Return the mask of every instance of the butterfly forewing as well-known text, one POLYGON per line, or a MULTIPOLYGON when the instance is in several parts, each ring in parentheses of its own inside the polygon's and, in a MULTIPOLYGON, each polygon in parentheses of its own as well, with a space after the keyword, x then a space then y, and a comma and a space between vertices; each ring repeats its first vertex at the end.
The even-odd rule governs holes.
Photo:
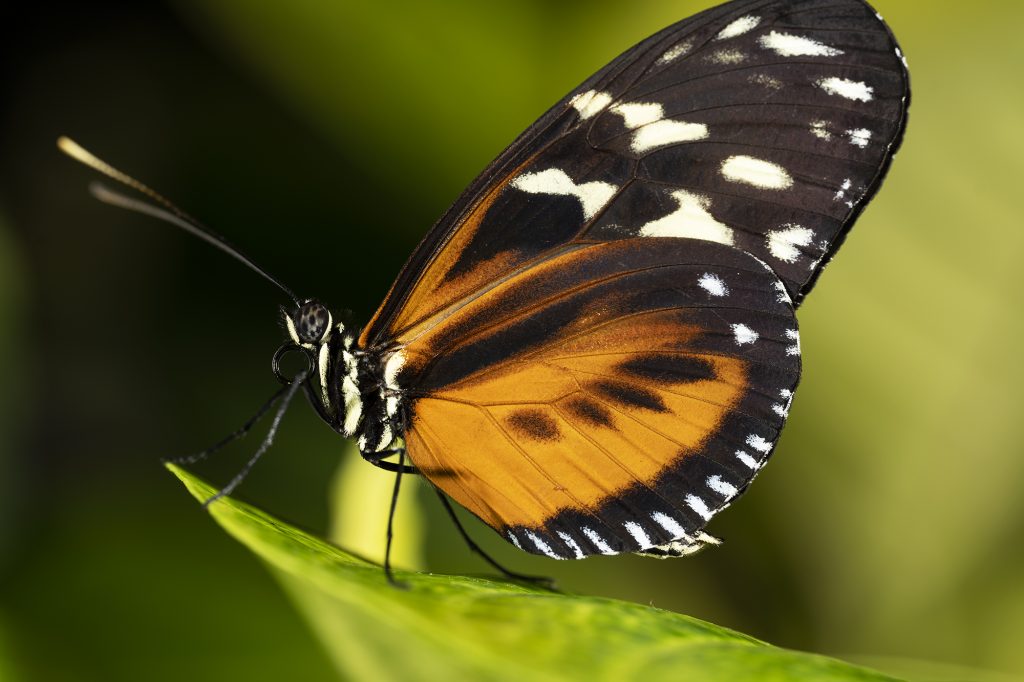
POLYGON ((563 99, 516 140, 461 196, 420 245, 358 342, 362 348, 400 359, 401 372, 390 380, 405 393, 407 454, 432 482, 524 549, 562 559, 622 551, 687 552, 711 517, 744 490, 773 450, 799 377, 799 341, 794 312, 867 200, 877 189, 902 135, 909 96, 906 67, 890 31, 869 6, 858 0, 736 1, 684 20, 630 49, 563 99))
POLYGON ((909 94, 908 79, 900 51, 887 27, 867 4, 856 0, 800 0, 785 2, 731 2, 678 23, 632 48, 563 99, 512 144, 457 201, 418 248, 361 339, 365 346, 380 342, 486 287, 488 283, 568 243, 642 236, 687 236, 734 245, 762 258, 777 271, 797 305, 802 300, 864 203, 875 191, 902 136, 909 94))

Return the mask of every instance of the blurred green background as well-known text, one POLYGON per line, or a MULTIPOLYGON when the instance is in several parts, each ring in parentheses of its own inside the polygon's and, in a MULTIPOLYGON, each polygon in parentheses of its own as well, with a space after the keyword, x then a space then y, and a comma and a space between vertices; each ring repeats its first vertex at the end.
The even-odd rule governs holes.
MULTIPOLYGON (((297 290, 367 320, 416 242, 477 172, 550 104, 615 55, 653 31, 712 4, 706 0, 454 2, 329 3, 322 0, 180 0, 168 3, 64 2, 3 7, 0 15, 0 359, 0 680, 331 679, 330 656, 270 576, 245 550, 219 531, 157 461, 201 449, 240 425, 276 387, 268 362, 281 339, 275 290, 204 244, 145 219, 99 205, 84 192, 91 174, 58 154, 53 140, 65 133, 154 186, 223 233, 297 290)), ((716 622, 781 645, 897 668, 905 658, 1024 675, 1024 448, 1021 444, 1024 251, 1019 185, 1024 176, 1023 4, 1009 0, 972 3, 878 0, 910 60, 914 98, 908 137, 884 188, 800 312, 806 373, 775 460, 741 502, 711 525, 727 544, 693 559, 662 562, 629 557, 558 563, 521 554, 477 524, 473 531, 495 554, 524 571, 555 575, 566 589, 654 604, 716 622)), ((370 555, 380 551, 390 480, 363 463, 304 406, 288 413, 279 441, 241 489, 242 498, 370 555)), ((403 564, 447 572, 485 572, 463 546, 431 495, 406 503, 400 548, 403 564)), ((200 471, 225 482, 256 445, 246 441, 200 471)))

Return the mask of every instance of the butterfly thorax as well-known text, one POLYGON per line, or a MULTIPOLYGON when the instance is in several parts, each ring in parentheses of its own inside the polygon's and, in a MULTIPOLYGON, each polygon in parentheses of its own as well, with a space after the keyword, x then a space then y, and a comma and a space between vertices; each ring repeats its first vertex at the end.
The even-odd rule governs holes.
POLYGON ((404 355, 396 349, 370 350, 359 347, 356 333, 341 322, 335 323, 329 309, 314 300, 307 300, 296 310, 284 313, 285 325, 294 345, 304 350, 310 357, 316 371, 313 378, 319 386, 310 396, 320 416, 344 436, 357 438, 361 453, 375 453, 384 451, 403 436, 405 408, 402 391, 395 380, 404 362, 404 355))
POLYGON ((398 352, 379 351, 360 348, 353 333, 346 330, 337 348, 330 356, 333 360, 326 382, 325 401, 329 401, 330 408, 339 418, 338 426, 344 435, 357 438, 361 453, 377 453, 388 449, 404 435, 405 402, 402 390, 395 381, 395 374, 402 361, 402 354, 398 352))

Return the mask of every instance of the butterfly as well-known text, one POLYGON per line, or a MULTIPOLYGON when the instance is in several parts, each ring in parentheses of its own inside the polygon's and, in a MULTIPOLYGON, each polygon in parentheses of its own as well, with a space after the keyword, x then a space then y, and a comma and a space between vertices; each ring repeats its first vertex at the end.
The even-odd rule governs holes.
MULTIPOLYGON (((796 311, 864 207, 878 190, 904 134, 910 97, 907 64, 888 26, 862 0, 733 0, 672 25, 628 50, 559 101, 522 134, 466 189, 413 252, 377 312, 361 330, 342 322, 317 299, 300 299, 258 267, 295 301, 281 313, 289 338, 274 357, 281 405, 266 447, 288 402, 301 389, 325 422, 345 437, 355 438, 364 459, 398 474, 417 472, 520 549, 555 559, 580 559, 597 554, 687 555, 718 541, 704 530, 710 520, 742 494, 767 462, 786 420, 802 369, 796 311), (278 363, 289 352, 305 353, 309 368, 292 377, 285 376, 278 363)), ((147 188, 64 140, 65 151, 164 204, 146 210, 184 226, 254 267, 251 261, 147 188)), ((127 197, 96 190, 108 202, 143 211, 127 197)))

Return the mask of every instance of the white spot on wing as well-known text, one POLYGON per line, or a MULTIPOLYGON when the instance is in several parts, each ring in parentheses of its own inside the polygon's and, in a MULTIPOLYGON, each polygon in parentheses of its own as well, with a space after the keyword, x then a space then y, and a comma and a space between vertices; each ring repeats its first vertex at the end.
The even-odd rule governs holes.
POLYGON ((655 103, 627 103, 614 105, 610 110, 622 116, 625 127, 636 131, 633 136, 631 145, 634 152, 641 153, 678 142, 693 141, 706 138, 708 134, 707 125, 670 120, 663 120, 664 112, 662 105, 655 103))
POLYGON ((834 56, 843 55, 842 51, 806 37, 772 31, 766 35, 761 36, 758 41, 763 48, 771 50, 783 57, 809 56, 834 56))
POLYGON ((686 142, 695 141, 707 138, 709 134, 708 127, 703 124, 664 119, 641 127, 633 135, 631 148, 634 152, 639 153, 680 142, 686 142))
POLYGON ((783 404, 773 404, 772 408, 778 415, 784 419, 788 417, 793 398, 793 392, 788 389, 782 389, 779 393, 783 400, 783 404))
POLYGON ((701 531, 697 536, 697 541, 705 544, 715 546, 719 546, 723 544, 722 540, 703 531, 701 531))
POLYGON ((509 539, 517 548, 522 549, 522 547, 517 537, 510 531, 507 534, 509 539))
POLYGON ((737 345, 746 345, 753 344, 759 338, 759 334, 744 324, 733 324, 731 326, 737 345))
POLYGON ((651 518, 662 527, 676 539, 681 538, 689 538, 682 525, 674 518, 664 513, 656 511, 651 514, 651 518))
POLYGON ((845 179, 840 189, 836 193, 834 197, 834 201, 839 201, 845 198, 846 194, 852 187, 852 181, 849 179, 845 179))
POLYGON ((607 555, 616 554, 616 551, 612 549, 598 533, 589 527, 583 527, 582 531, 600 552, 607 555))
POLYGON ((658 64, 667 64, 677 59, 687 53, 692 49, 692 43, 688 41, 674 46, 665 52, 657 61, 658 64))
POLYGON ((662 105, 657 103, 621 103, 613 106, 610 110, 622 116, 626 127, 632 129, 660 120, 664 116, 664 111, 662 105))
POLYGON ((764 189, 786 189, 792 186, 793 180, 785 169, 779 165, 765 160, 743 155, 728 157, 721 165, 721 173, 727 180, 747 184, 764 189))
POLYGON ((746 55, 741 51, 734 49, 721 49, 709 54, 705 59, 710 62, 721 65, 732 65, 741 63, 746 59, 746 55))
POLYGON ((869 129, 849 129, 846 133, 849 138, 850 143, 861 148, 866 148, 873 134, 869 129))
POLYGON ((747 437, 746 444, 755 450, 764 454, 766 454, 770 452, 772 445, 762 437, 752 434, 747 437))
POLYGON ((706 521, 710 519, 713 515, 711 511, 703 499, 695 495, 690 494, 685 497, 686 504, 696 513, 706 521))
POLYGON ((811 244, 813 237, 813 231, 805 227, 790 224, 783 227, 787 229, 773 230, 768 232, 766 239, 767 246, 770 252, 775 258, 788 263, 792 263, 800 256, 799 246, 807 247, 811 244))
POLYGON ((683 190, 673 191, 671 195, 679 204, 679 208, 670 214, 647 223, 640 228, 638 235, 645 237, 677 237, 701 239, 730 245, 734 244, 734 234, 731 228, 715 219, 709 211, 710 200, 706 197, 683 190))
POLYGON ((783 282, 779 281, 774 282, 774 286, 777 292, 777 302, 782 303, 791 303, 791 299, 785 286, 783 282))
POLYGON ((654 544, 641 526, 635 522, 629 521, 623 524, 625 528, 630 534, 640 547, 642 549, 646 549, 652 547, 654 544))
POLYGON ((828 122, 824 121, 813 121, 810 129, 812 134, 820 139, 828 141, 832 139, 832 135, 828 128, 828 122))
POLYGON ((717 297, 723 297, 729 294, 728 289, 723 281, 718 275, 711 273, 705 273, 698 279, 698 285, 711 295, 717 297))
POLYGON ((801 352, 799 332, 794 329, 790 329, 785 332, 788 339, 794 341, 795 343, 787 347, 787 355, 800 355, 801 352))
POLYGON ((760 24, 761 18, 756 16, 746 15, 735 20, 729 24, 718 33, 715 39, 719 40, 731 38, 741 35, 748 32, 760 24))
POLYGON ((905 68, 909 68, 907 60, 905 56, 899 47, 895 47, 895 53, 902 63, 905 68))
POLYGON ((584 554, 579 546, 571 536, 562 531, 557 531, 556 533, 563 541, 574 553, 576 558, 580 559, 584 558, 584 554))
POLYGON ((737 494, 738 490, 735 486, 725 481, 718 475, 711 475, 706 482, 710 489, 718 493, 727 499, 731 498, 737 494))
POLYGON ((865 102, 873 100, 873 88, 869 86, 864 82, 834 77, 830 77, 818 80, 816 85, 829 94, 843 97, 847 99, 865 102))
POLYGON ((580 117, 585 120, 591 118, 609 105, 612 101, 612 97, 606 93, 591 90, 580 94, 573 98, 570 103, 579 113, 580 117))
MULTIPOLYGON (((703 544, 697 543, 688 537, 685 541, 672 541, 665 544, 657 546, 647 551, 660 550, 669 556, 676 557, 681 557, 696 553, 703 547, 703 544)), ((657 556, 661 559, 661 555, 645 554, 648 556, 657 556)))
POLYGON ((762 73, 758 73, 750 76, 749 81, 756 84, 766 87, 773 90, 778 90, 782 89, 783 85, 782 81, 774 77, 762 73))
POLYGON ((760 468, 759 462, 742 450, 737 450, 735 454, 738 460, 752 470, 756 470, 760 468))
POLYGON ((512 187, 528 193, 573 196, 580 200, 585 220, 590 220, 608 203, 617 190, 615 186, 608 183, 597 181, 577 185, 564 171, 557 169, 549 169, 536 173, 524 173, 510 183, 512 187))
POLYGON ((555 553, 551 547, 541 538, 532 532, 530 531, 524 531, 527 537, 535 546, 539 550, 546 555, 554 559, 562 559, 562 557, 555 553))

